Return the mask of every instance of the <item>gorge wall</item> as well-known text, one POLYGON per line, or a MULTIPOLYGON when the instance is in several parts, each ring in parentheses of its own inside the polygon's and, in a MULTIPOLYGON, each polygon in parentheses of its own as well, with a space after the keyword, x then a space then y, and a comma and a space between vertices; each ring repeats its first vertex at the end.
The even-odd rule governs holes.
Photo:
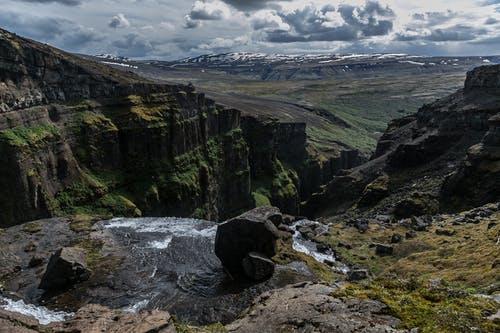
POLYGON ((44 45, 1 31, 0 38, 0 69, 2 85, 0 92, 0 144, 1 176, 0 219, 3 226, 50 216, 82 213, 128 215, 191 215, 213 219, 223 219, 251 206, 248 148, 241 135, 239 111, 225 108, 197 93, 189 86, 158 85, 64 53, 44 45))
POLYGON ((463 210, 499 200, 498 182, 500 166, 499 162, 499 150, 498 119, 500 112, 500 65, 478 67, 468 73, 464 88, 449 96, 422 107, 416 114, 392 121, 380 139, 375 153, 370 161, 349 171, 335 177, 322 191, 315 193, 303 208, 303 213, 312 215, 344 212, 353 207, 364 210, 378 207, 378 213, 391 214, 403 210, 414 213, 435 213, 439 210, 448 212, 463 210))
POLYGON ((324 161, 308 151, 306 140, 306 125, 302 123, 284 123, 268 117, 242 116, 240 111, 220 105, 198 92, 190 85, 169 85, 152 82, 131 73, 120 71, 0 30, 0 175, 0 187, 4 190, 0 196, 0 227, 47 217, 77 214, 97 214, 123 216, 190 216, 215 220, 223 220, 255 206, 270 204, 280 207, 285 213, 298 214, 301 201, 305 200, 341 169, 352 167, 358 163, 357 151, 347 151, 336 157, 324 161))

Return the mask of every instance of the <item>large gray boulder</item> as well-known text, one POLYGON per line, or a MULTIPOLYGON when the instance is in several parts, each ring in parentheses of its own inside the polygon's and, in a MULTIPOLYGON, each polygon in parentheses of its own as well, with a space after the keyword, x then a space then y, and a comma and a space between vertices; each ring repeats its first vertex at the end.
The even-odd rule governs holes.
MULTIPOLYGON (((227 272, 234 276, 248 275, 245 271, 243 264, 244 259, 252 252, 258 253, 261 258, 268 259, 277 254, 277 240, 280 234, 275 224, 281 223, 282 219, 279 210, 274 207, 266 206, 254 209, 223 223, 218 226, 215 243, 215 252, 222 263, 227 272)), ((247 269, 249 263, 247 258, 247 269)), ((254 276, 249 277, 254 278, 254 276)))
POLYGON ((90 276, 90 272, 87 268, 86 261, 86 256, 83 250, 79 248, 61 248, 52 255, 40 283, 39 288, 48 291, 55 291, 64 290, 78 283, 88 280, 90 276))

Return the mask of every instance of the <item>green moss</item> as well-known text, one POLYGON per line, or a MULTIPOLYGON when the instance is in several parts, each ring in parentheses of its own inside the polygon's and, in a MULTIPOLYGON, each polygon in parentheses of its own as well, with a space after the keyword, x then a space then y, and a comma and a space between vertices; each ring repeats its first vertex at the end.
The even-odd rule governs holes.
POLYGON ((102 261, 106 257, 100 253, 103 246, 103 241, 101 240, 86 237, 81 239, 77 240, 75 246, 81 248, 85 250, 87 263, 88 268, 92 270, 96 268, 102 261))
POLYGON ((32 223, 28 223, 24 225, 23 224, 22 231, 33 234, 40 232, 40 231, 44 229, 42 227, 40 224, 33 222, 32 223))
POLYGON ((59 130, 56 126, 46 125, 39 125, 31 127, 16 127, 11 129, 5 130, 0 131, 0 140, 10 145, 15 147, 26 148, 30 148, 39 146, 45 144, 49 139, 58 138, 61 136, 59 130))
POLYGON ((85 112, 82 116, 82 123, 86 126, 102 129, 104 129, 110 131, 118 131, 118 130, 115 124, 107 117, 101 114, 94 113, 90 112, 85 112))
POLYGON ((347 284, 345 288, 335 293, 335 297, 352 297, 377 300, 385 303, 388 307, 388 313, 402 320, 398 328, 406 329, 419 328, 419 332, 426 333, 434 332, 451 333, 462 333, 475 331, 484 332, 498 332, 500 325, 499 321, 494 322, 485 318, 496 313, 500 307, 495 301, 482 298, 470 294, 462 289, 458 289, 446 282, 433 282, 416 279, 400 279, 393 277, 389 279, 379 279, 372 283, 368 282, 356 284, 347 284))
POLYGON ((83 233, 89 232, 92 230, 93 226, 96 222, 110 218, 110 216, 103 216, 83 215, 74 215, 69 218, 69 223, 70 230, 74 231, 72 232, 83 233))
POLYGON ((269 197, 262 193, 265 191, 261 189, 260 191, 259 189, 256 191, 251 193, 256 207, 266 206, 270 206, 271 204, 269 197))
POLYGON ((224 326, 224 325, 220 323, 216 323, 205 326, 193 326, 186 324, 179 323, 176 317, 173 315, 174 322, 175 328, 178 333, 227 333, 227 331, 224 326))
POLYGON ((104 208, 115 216, 132 216, 137 217, 142 215, 142 213, 133 202, 128 199, 122 195, 116 194, 107 194, 100 198, 96 203, 98 207, 102 207, 104 208))
POLYGON ((296 172, 292 169, 285 169, 279 160, 276 160, 273 167, 274 177, 272 181, 271 192, 274 199, 278 201, 286 200, 291 198, 298 197, 298 192, 296 186, 294 185, 298 183, 298 176, 296 172))

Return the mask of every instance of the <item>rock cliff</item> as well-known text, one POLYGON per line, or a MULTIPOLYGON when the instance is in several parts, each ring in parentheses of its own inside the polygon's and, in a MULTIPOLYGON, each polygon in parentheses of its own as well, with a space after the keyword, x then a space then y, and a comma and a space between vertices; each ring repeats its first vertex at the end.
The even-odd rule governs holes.
POLYGON ((43 217, 90 212, 110 213, 117 215, 191 215, 221 220, 251 206, 248 149, 240 129, 240 111, 223 107, 194 90, 193 86, 176 86, 155 84, 131 74, 126 74, 14 35, 2 30, 0 36, 1 77, 0 102, 2 112, 0 116, 1 186, 5 190, 0 199, 2 225, 6 226, 43 217))
POLYGON ((378 143, 377 149, 370 161, 336 177, 320 192, 315 194, 304 207, 303 214, 316 215, 328 212, 327 214, 344 211, 356 204, 359 198, 370 189, 370 184, 383 174, 388 176, 383 192, 386 199, 381 197, 370 205, 385 213, 398 212, 398 205, 417 207, 434 207, 432 211, 441 210, 458 210, 488 203, 500 199, 496 184, 498 176, 498 115, 500 111, 500 80, 500 66, 483 66, 468 73, 464 88, 447 97, 422 107, 416 114, 392 121, 378 143))

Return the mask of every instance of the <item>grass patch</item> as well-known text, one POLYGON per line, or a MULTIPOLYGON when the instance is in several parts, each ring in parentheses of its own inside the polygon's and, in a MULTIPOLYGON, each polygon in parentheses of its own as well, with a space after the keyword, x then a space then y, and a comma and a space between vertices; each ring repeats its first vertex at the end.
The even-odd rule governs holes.
POLYGON ((388 307, 387 313, 402 320, 398 328, 405 329, 419 328, 419 332, 426 333, 436 332, 449 333, 463 333, 476 331, 481 332, 498 332, 500 328, 500 321, 491 321, 485 318, 494 314, 500 309, 497 302, 475 296, 447 282, 423 280, 419 279, 400 279, 394 277, 385 279, 378 279, 373 282, 367 282, 355 284, 347 284, 345 288, 334 293, 336 297, 351 297, 377 300, 385 303, 388 307))
POLYGON ((46 125, 39 125, 31 127, 16 127, 11 129, 5 130, 0 131, 0 140, 12 146, 22 148, 30 148, 37 147, 46 143, 48 140, 61 137, 59 130, 56 126, 46 125))
POLYGON ((29 233, 34 234, 39 232, 43 229, 41 225, 37 223, 34 222, 30 223, 24 224, 21 230, 27 233, 29 233))

